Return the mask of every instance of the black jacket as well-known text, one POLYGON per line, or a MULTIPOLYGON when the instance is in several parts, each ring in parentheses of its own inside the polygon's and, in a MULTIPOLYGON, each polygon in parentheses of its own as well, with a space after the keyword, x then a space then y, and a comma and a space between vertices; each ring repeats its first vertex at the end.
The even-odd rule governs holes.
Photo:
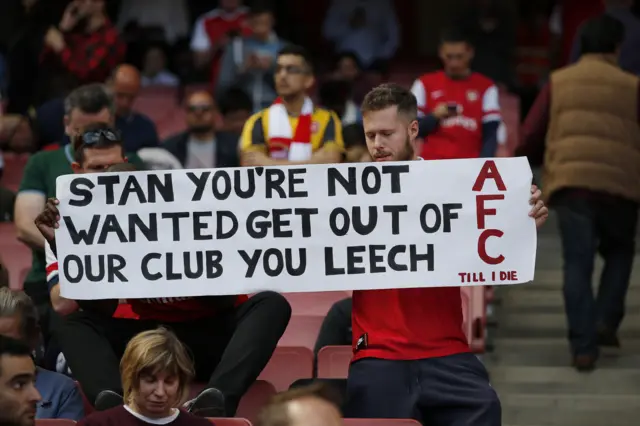
MULTIPOLYGON (((216 142, 215 167, 239 167, 240 163, 239 164, 238 144, 240 136, 234 133, 228 132, 218 132, 215 134, 216 142)), ((176 157, 183 167, 186 167, 187 153, 187 144, 190 137, 189 132, 185 131, 167 139, 160 145, 176 157)))

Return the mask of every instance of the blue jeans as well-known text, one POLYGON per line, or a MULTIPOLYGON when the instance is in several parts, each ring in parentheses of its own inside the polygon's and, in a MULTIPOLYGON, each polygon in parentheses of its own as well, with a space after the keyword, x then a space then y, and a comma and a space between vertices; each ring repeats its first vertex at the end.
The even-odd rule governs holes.
POLYGON ((564 261, 563 276, 564 282, 563 289, 571 349, 574 355, 597 355, 597 327, 603 327, 615 333, 624 317, 626 293, 629 285, 635 251, 635 239, 638 215, 638 204, 616 197, 584 191, 572 190, 564 190, 553 197, 552 204, 558 215, 564 261), (592 290, 592 277, 596 253, 600 254, 604 260, 604 267, 595 299, 592 290))
POLYGON ((412 418, 428 426, 501 426, 501 406, 497 394, 490 384, 487 372, 483 364, 471 353, 463 353, 448 356, 408 361, 373 359, 361 359, 352 364, 349 371, 347 386, 347 402, 344 417, 363 418, 412 418))

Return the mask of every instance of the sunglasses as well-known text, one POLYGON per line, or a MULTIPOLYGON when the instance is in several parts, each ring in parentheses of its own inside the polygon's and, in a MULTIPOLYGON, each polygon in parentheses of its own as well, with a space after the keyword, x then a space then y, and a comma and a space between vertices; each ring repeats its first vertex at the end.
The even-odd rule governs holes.
POLYGON ((88 131, 82 134, 82 141, 84 145, 93 145, 100 142, 101 139, 105 139, 110 142, 119 142, 122 140, 118 131, 107 129, 101 129, 99 130, 88 131))
POLYGON ((213 110, 213 106, 211 105, 189 105, 187 108, 189 112, 195 113, 198 112, 208 112, 213 110))

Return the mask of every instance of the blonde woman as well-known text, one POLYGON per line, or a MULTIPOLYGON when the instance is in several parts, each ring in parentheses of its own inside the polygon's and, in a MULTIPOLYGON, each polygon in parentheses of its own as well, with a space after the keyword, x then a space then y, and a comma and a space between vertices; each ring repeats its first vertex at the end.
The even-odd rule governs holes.
POLYGON ((140 333, 131 339, 126 348, 120 364, 121 379, 124 392, 124 405, 100 412, 96 412, 78 423, 78 426, 130 426, 153 425, 182 426, 211 426, 210 422, 204 418, 193 415, 177 408, 186 400, 190 383, 194 373, 193 364, 184 346, 172 332, 164 328, 160 328, 140 333))

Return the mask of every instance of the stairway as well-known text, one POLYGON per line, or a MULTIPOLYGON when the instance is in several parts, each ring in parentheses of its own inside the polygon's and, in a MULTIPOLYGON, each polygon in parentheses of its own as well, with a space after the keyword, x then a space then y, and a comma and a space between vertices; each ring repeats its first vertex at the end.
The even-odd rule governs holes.
MULTIPOLYGON (((639 426, 640 421, 640 262, 636 261, 636 266, 627 300, 627 314, 619 334, 622 344, 622 349, 603 350, 596 370, 591 373, 579 373, 570 366, 562 292, 562 263, 560 239, 557 233, 557 224, 553 214, 539 234, 536 275, 533 283, 497 288, 496 295, 495 317, 498 326, 489 328, 489 336, 494 350, 483 357, 491 376, 492 384, 500 396, 503 410, 503 425, 508 426, 639 426)), ((594 287, 603 264, 598 260, 594 277, 594 287)))

